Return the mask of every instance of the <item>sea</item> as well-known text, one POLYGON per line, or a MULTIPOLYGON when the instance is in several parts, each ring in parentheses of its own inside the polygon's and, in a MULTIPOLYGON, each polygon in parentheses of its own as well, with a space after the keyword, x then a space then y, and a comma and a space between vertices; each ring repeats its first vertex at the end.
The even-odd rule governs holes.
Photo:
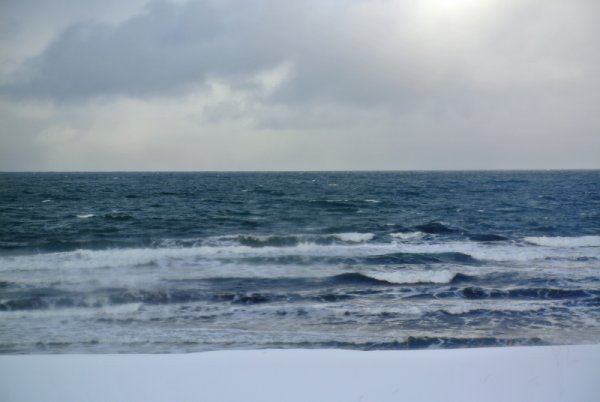
POLYGON ((376 350, 600 343, 600 171, 528 171, 414 172, 100 173, 0 173, 0 354, 62 353, 173 353, 231 349, 292 348, 333 348, 376 350))

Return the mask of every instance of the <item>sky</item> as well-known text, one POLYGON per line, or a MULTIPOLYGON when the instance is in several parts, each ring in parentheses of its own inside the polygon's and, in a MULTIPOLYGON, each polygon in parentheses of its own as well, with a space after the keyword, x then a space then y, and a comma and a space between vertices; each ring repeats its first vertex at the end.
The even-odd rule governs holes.
POLYGON ((527 169, 600 169, 600 2, 593 0, 195 0, 184 1, 150 0, 0 0, 0 171, 111 171, 364 170, 527 169))

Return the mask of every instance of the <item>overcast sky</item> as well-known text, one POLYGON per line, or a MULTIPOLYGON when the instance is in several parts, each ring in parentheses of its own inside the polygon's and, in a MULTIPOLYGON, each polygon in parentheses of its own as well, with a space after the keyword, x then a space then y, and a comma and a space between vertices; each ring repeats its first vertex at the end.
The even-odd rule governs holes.
POLYGON ((600 2, 596 0, 258 0, 149 1, 145 0, 1 0, 0 5, 0 170, 327 170, 600 168, 600 2))

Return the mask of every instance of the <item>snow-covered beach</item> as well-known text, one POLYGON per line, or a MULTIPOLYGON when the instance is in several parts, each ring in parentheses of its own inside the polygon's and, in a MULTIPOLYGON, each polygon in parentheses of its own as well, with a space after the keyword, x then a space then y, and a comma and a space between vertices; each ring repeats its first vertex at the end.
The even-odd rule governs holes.
POLYGON ((594 402, 600 400, 600 345, 561 346, 392 351, 304 350, 268 350, 224 351, 184 354, 0 355, 0 399, 5 402, 36 401, 208 401, 212 402, 239 401, 273 402, 398 401, 495 401, 594 402))

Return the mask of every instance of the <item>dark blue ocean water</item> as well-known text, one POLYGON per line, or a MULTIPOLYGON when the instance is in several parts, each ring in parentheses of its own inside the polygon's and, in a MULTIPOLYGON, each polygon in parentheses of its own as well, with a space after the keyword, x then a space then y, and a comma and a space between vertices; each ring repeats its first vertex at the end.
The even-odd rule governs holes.
POLYGON ((0 353, 129 352, 176 352, 220 349, 277 347, 290 348, 338 347, 361 349, 387 349, 583 343, 600 341, 600 171, 553 171, 545 172, 194 173, 0 173, 0 353))

